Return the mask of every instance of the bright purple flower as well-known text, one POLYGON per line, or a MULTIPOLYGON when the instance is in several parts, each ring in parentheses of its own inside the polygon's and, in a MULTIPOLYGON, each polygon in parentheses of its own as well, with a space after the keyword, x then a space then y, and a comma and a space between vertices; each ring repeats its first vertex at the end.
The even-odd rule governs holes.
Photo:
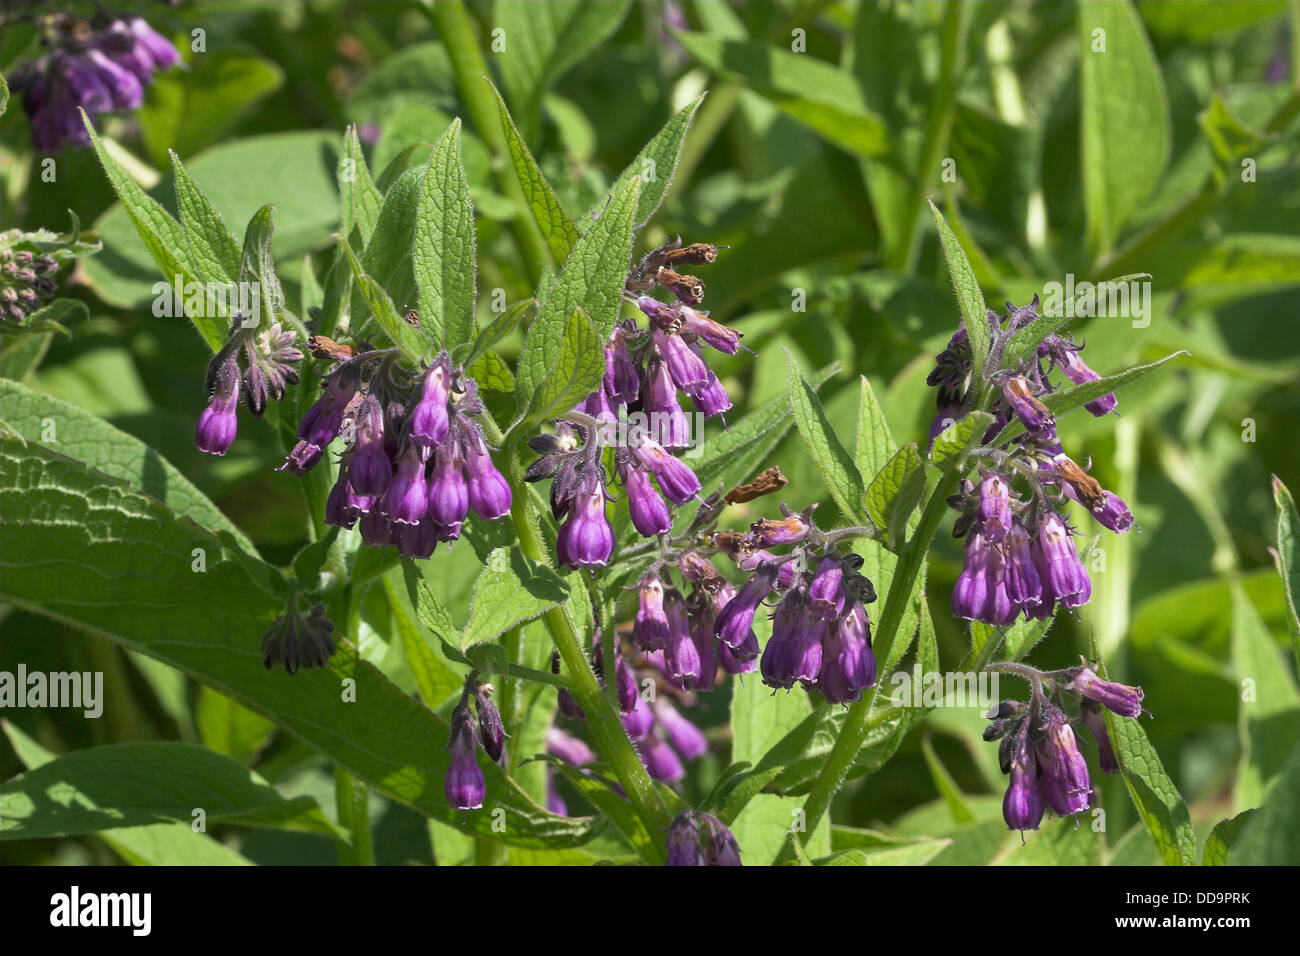
POLYGON ((684 389, 692 385, 705 382, 709 372, 708 367, 698 352, 690 348, 689 344, 678 335, 670 335, 657 329, 652 332, 652 341, 655 349, 662 358, 675 385, 679 388, 684 389))
POLYGON ((453 808, 461 810, 477 809, 482 806, 486 788, 484 775, 476 757, 476 741, 472 717, 467 706, 462 703, 453 713, 451 721, 450 758, 448 770, 444 782, 444 791, 446 798, 453 808))
POLYGON ((1034 433, 1046 433, 1054 427, 1054 419, 1050 412, 1034 394, 1031 385, 1024 377, 1017 375, 1007 378, 1002 384, 1002 393, 1007 403, 1021 420, 1027 431, 1034 433))
POLYGON ((743 647, 752 635, 752 623, 758 606, 771 592, 777 580, 777 567, 774 563, 760 565, 750 576, 735 596, 719 612, 714 625, 714 632, 721 642, 734 650, 743 647))
POLYGON ((236 350, 231 349, 226 357, 218 362, 213 379, 213 392, 209 403, 200 416, 196 429, 196 444, 201 451, 216 455, 224 455, 233 443, 237 430, 237 410, 239 399, 240 376, 236 350))
POLYGON ((865 609, 861 604, 855 601, 839 619, 826 625, 827 630, 823 648, 823 662, 818 686, 829 703, 849 703, 858 699, 864 690, 874 685, 876 680, 876 663, 870 643, 870 629, 865 609))
POLYGON ((812 685, 817 682, 823 663, 823 640, 827 627, 826 622, 814 616, 809 609, 804 596, 800 591, 792 591, 779 602, 773 618, 772 636, 764 650, 760 665, 763 682, 769 686, 789 689, 797 681, 812 685))
POLYGON ((546 732, 546 748, 548 753, 558 758, 571 766, 578 767, 596 762, 596 755, 585 742, 555 727, 549 727, 546 732))
POLYGON ((705 381, 687 387, 684 391, 692 398, 698 411, 706 417, 711 417, 724 413, 732 407, 732 403, 726 390, 714 373, 710 369, 705 381))
POLYGON ((1117 495, 1108 490, 1104 492, 1105 499, 1103 505, 1091 512, 1093 516, 1101 525, 1116 533, 1124 533, 1132 526, 1133 517, 1126 503, 1117 495))
POLYGON ((664 606, 668 623, 668 630, 663 653, 665 675, 669 681, 684 689, 692 686, 699 677, 701 664, 699 653, 691 633, 691 623, 681 596, 674 590, 665 595, 664 606))
MULTIPOLYGON (((1091 368, 1087 364, 1078 354, 1078 350, 1067 345, 1054 352, 1058 365, 1070 381, 1077 385, 1099 380, 1101 376, 1091 368)), ((1096 417, 1102 417, 1114 410, 1117 404, 1116 396, 1112 392, 1086 403, 1084 407, 1096 417)))
POLYGON ((829 621, 838 618, 843 612, 845 604, 845 593, 842 586, 843 578, 843 569, 839 556, 832 554, 822 559, 808 588, 809 601, 812 612, 821 619, 829 621))
POLYGON ((1091 584, 1087 570, 1079 558, 1073 542, 1073 536, 1060 516, 1053 511, 1040 520, 1039 532, 1032 542, 1035 560, 1043 587, 1043 607, 1048 610, 1055 600, 1068 610, 1087 604, 1091 594, 1091 584))
POLYGON ((629 510, 632 522, 638 533, 644 537, 653 538, 669 532, 672 527, 672 521, 667 506, 660 495, 654 488, 647 473, 635 466, 623 468, 623 481, 627 496, 629 510))
POLYGON ((760 519, 752 523, 748 538, 754 547, 761 549, 782 545, 798 543, 806 537, 811 526, 803 515, 794 514, 781 519, 760 519))
POLYGON ((641 759, 651 778, 662 783, 674 783, 685 777, 685 770, 679 757, 667 743, 654 734, 649 734, 641 740, 641 759))
POLYGON ((699 728, 683 715, 667 700, 661 697, 652 706, 657 723, 662 728, 674 750, 687 762, 694 761, 708 751, 708 740, 699 728))
POLYGON ((690 444, 690 425, 677 398, 677 391, 665 363, 653 358, 648 364, 646 382, 646 396, 643 413, 648 416, 648 437, 656 441, 665 448, 681 448, 690 444))
POLYGON ((624 729, 633 740, 641 740, 649 736, 654 724, 654 715, 649 705, 640 694, 636 694, 634 705, 631 710, 621 714, 621 719, 624 729))
POLYGON ((448 404, 450 392, 451 369, 449 363, 442 355, 426 371, 423 382, 421 396, 410 415, 408 433, 410 441, 419 446, 430 448, 440 445, 448 435, 450 423, 448 404))
POLYGON ((468 480, 468 501, 475 512, 486 520, 497 520, 509 513, 512 505, 512 494, 509 484, 494 464, 486 446, 477 434, 471 433, 467 436, 468 452, 465 464, 465 473, 468 480))
POLYGON ((469 503, 468 487, 464 473, 464 464, 459 441, 454 438, 439 445, 435 451, 432 473, 427 486, 427 515, 435 522, 446 527, 458 529, 468 513, 469 503))
POLYGON ((559 563, 572 568, 602 566, 608 563, 613 552, 614 535, 605 511, 606 498, 603 485, 597 476, 584 478, 582 485, 569 505, 567 514, 558 534, 557 551, 559 563))
POLYGON ((352 457, 350 472, 352 487, 358 494, 371 497, 383 495, 392 479, 393 469, 385 447, 383 411, 378 400, 372 393, 362 400, 356 414, 356 450, 352 457))
POLYGON ((632 361, 629 355, 622 329, 616 328, 604 350, 606 369, 604 381, 604 389, 611 401, 621 404, 627 404, 635 400, 640 391, 640 381, 636 366, 632 361))
POLYGON ((1066 686, 1086 698, 1100 704, 1118 715, 1136 719, 1144 710, 1141 705, 1144 695, 1142 688, 1130 686, 1102 679, 1094 670, 1088 667, 1082 667, 1066 686))
POLYGON ((1043 590, 1029 533, 1018 519, 1013 520, 1002 547, 1005 564, 1005 579, 1007 596, 1016 610, 1032 610, 1040 606, 1043 599, 1043 590))
POLYGON ((656 442, 646 439, 631 449, 637 461, 657 478, 660 487, 667 498, 675 504, 682 505, 696 496, 701 486, 698 478, 691 469, 656 442))
POLYGON ((392 542, 401 556, 414 558, 427 559, 433 554, 440 539, 440 526, 426 516, 418 524, 398 523, 391 525, 392 542))
POLYGON ((667 645, 670 625, 665 607, 663 583, 656 573, 649 573, 641 579, 639 587, 639 601, 633 627, 634 638, 641 649, 646 651, 662 649, 667 645))
POLYGON ((999 549, 977 532, 972 532, 968 538, 964 566, 953 589, 952 606, 954 615, 960 618, 978 620, 999 626, 1005 626, 1013 623, 1018 611, 1008 596, 1004 559, 999 549))
POLYGON ((1086 762, 1079 750, 1073 730, 1063 715, 1058 712, 1048 717, 1035 749, 1041 774, 1038 786, 1045 803, 1059 816, 1068 816, 1087 810, 1090 804, 1091 788, 1086 762))
POLYGON ((1037 763, 1029 747, 1027 734, 1022 732, 1013 745, 1013 754, 1009 771, 1009 784, 1003 799, 1003 817, 1010 830, 1038 830, 1045 809, 1043 798, 1039 790, 1039 776, 1037 763))
POLYGON ((390 483, 384 498, 384 510, 393 523, 418 524, 424 519, 428 506, 428 491, 425 479, 425 464, 416 445, 408 444, 399 459, 395 476, 390 483))
POLYGON ((707 312, 701 312, 683 304, 680 308, 680 333, 695 335, 711 347, 730 355, 736 354, 743 333, 735 329, 723 325, 709 318, 707 312))
POLYGON ((982 479, 979 487, 978 524, 980 533, 990 542, 1001 543, 1010 527, 1012 519, 1009 497, 1009 489, 1003 476, 996 474, 989 474, 982 479))

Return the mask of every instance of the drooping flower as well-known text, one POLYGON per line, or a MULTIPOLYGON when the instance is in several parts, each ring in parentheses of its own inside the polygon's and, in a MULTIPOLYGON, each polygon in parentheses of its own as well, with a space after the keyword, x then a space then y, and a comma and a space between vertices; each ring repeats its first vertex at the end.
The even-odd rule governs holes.
POLYGON ((477 809, 482 807, 486 791, 485 777, 476 757, 477 743, 473 717, 466 701, 462 700, 453 711, 451 718, 451 731, 449 745, 450 757, 448 770, 444 779, 444 795, 453 809, 464 810, 477 809))
POLYGON ((715 817, 698 810, 685 810, 676 816, 669 828, 666 843, 668 866, 742 866, 739 847, 731 831, 715 817))
POLYGON ((325 667, 337 648, 333 633, 333 624, 325 615, 324 604, 314 604, 305 617, 299 612, 296 595, 291 597, 286 610, 262 636, 263 665, 269 670, 281 663, 291 676, 301 668, 325 667))

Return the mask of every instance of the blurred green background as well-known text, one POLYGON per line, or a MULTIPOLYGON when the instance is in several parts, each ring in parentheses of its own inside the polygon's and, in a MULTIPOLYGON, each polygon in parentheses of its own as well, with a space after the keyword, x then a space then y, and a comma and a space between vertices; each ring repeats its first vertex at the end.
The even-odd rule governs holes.
MULTIPOLYGON (((762 2, 524 4, 468 3, 486 57, 535 155, 571 215, 584 211, 673 112, 707 89, 668 200, 640 241, 646 249, 676 235, 729 247, 702 275, 712 316, 742 329, 752 349, 717 365, 740 411, 784 393, 787 349, 807 368, 840 367, 820 392, 833 421, 851 444, 861 375, 871 379, 898 441, 923 440, 935 409, 924 379, 958 317, 924 199, 932 196, 966 244, 989 303, 1025 302, 1046 283, 1150 272, 1154 302, 1149 326, 1102 318, 1076 323, 1090 365, 1104 374, 1184 348, 1192 354, 1119 394, 1120 419, 1073 414, 1060 423, 1066 451, 1129 501, 1142 532, 1102 540, 1107 566, 1080 618, 1061 620, 1030 662, 1066 667, 1096 639, 1114 675, 1143 686, 1155 719, 1143 724, 1202 830, 1245 805, 1238 681, 1243 647, 1260 634, 1276 647, 1278 692, 1295 696, 1284 594, 1269 551, 1276 535, 1270 476, 1300 485, 1300 345, 1295 298, 1300 279, 1300 165, 1296 3, 972 3, 954 15, 943 3, 762 2), (1139 74, 1126 88, 1090 71, 1089 55, 1122 58, 1139 74), (545 57, 522 66, 509 58, 512 30, 539 37, 545 57), (506 53, 492 52, 490 31, 505 24, 506 53), (1092 49, 1097 23, 1106 30, 1106 51, 1092 49)), ((505 288, 510 302, 531 294, 537 266, 522 258, 510 225, 517 213, 427 10, 415 2, 207 2, 135 7, 181 46, 199 28, 207 44, 190 69, 160 76, 141 111, 103 123, 136 177, 173 209, 166 150, 173 148, 231 224, 274 202, 277 262, 292 300, 303 268, 321 269, 338 223, 334 171, 343 126, 357 123, 376 172, 408 147, 436 139, 454 115, 466 119, 466 167, 477 214, 480 289, 505 288)), ((241 417, 240 439, 224 459, 205 458, 192 447, 207 350, 187 324, 150 314, 156 270, 89 151, 60 154, 55 183, 43 182, 21 110, 11 103, 0 136, 3 225, 67 229, 69 208, 103 234, 104 252, 81 263, 72 293, 89 304, 90 320, 42 341, 42 358, 6 339, 2 372, 101 416, 162 452, 244 529, 268 560, 286 563, 304 539, 305 510, 295 483, 272 470, 281 454, 271 427, 241 417)), ((0 669, 100 669, 121 689, 99 722, 14 711, 6 717, 56 751, 121 740, 176 738, 221 743, 288 792, 333 797, 327 762, 171 671, 40 618, 6 609, 0 669)), ((921 748, 925 739, 975 805, 995 805, 1002 782, 976 712, 936 711, 885 772, 846 787, 835 810, 837 822, 934 830, 936 791, 921 748)), ((927 587, 945 661, 959 660, 968 638, 946 610, 961 554, 942 531, 927 587)), ((429 858, 420 817, 374 796, 381 863, 429 858)), ((835 513, 801 442, 791 434, 774 451, 791 505, 819 500, 823 528, 835 513)), ((240 852, 260 861, 332 862, 328 841, 248 830, 240 852)), ((105 844, 92 839, 3 845, 13 861, 115 859, 105 844)), ((1107 782, 1108 834, 1121 862, 1152 859, 1148 841, 1120 839, 1134 819, 1126 799, 1107 782)), ((10 27, 0 43, 3 69, 32 52, 30 30, 10 27)), ((700 718, 725 735, 728 691, 718 692, 700 718)), ((712 757, 688 781, 688 793, 706 790, 718 769, 712 757)), ((445 561, 449 606, 469 599, 445 561)), ((0 744, 0 779, 19 769, 6 744, 0 744)), ((1270 731, 1295 739, 1297 710, 1270 731)))

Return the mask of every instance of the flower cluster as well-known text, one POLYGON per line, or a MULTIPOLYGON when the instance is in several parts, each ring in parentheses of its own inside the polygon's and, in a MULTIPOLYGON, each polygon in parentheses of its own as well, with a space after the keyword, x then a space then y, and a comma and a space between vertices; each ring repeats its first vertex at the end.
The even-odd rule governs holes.
POLYGON ((6 247, 0 248, 0 329, 17 329, 26 324, 28 317, 40 310, 57 289, 53 276, 59 265, 54 257, 27 250, 6 247))
POLYGON ((291 676, 300 668, 325 667, 337 648, 331 620, 325 617, 326 607, 322 604, 314 604, 305 616, 299 610, 296 595, 290 595, 286 611, 264 632, 262 640, 263 664, 269 670, 281 663, 291 676))
POLYGON ((1087 763, 1079 749, 1073 725, 1082 722, 1097 742, 1100 766, 1105 773, 1114 773, 1118 768, 1102 711, 1103 707, 1122 717, 1135 718, 1142 713, 1142 689, 1104 680, 1087 664, 1059 671, 1040 672, 1023 665, 995 664, 989 668, 1005 670, 1030 679, 1033 689, 1029 702, 1003 701, 994 708, 984 734, 986 740, 1000 739, 999 754, 1001 769, 1010 779, 1003 803, 1003 815, 1009 829, 1017 830, 1037 829, 1047 808, 1060 817, 1071 816, 1089 809, 1093 796, 1087 763), (1078 699, 1078 716, 1072 720, 1062 708, 1063 691, 1078 699))
POLYGON ((202 452, 223 456, 232 445, 237 433, 237 410, 241 394, 248 409, 256 418, 263 415, 269 398, 278 402, 284 398, 286 386, 298 384, 298 371, 293 367, 304 355, 294 344, 294 334, 275 324, 260 333, 237 318, 226 343, 208 363, 206 386, 210 396, 209 403, 201 414, 196 427, 196 445, 202 452))
POLYGON ((314 467, 333 439, 342 435, 347 445, 340 459, 338 478, 327 500, 325 522, 345 529, 358 525, 364 543, 374 546, 395 546, 401 556, 429 558, 439 543, 457 540, 470 509, 489 521, 508 514, 513 500, 509 484, 493 463, 481 426, 475 419, 485 411, 474 381, 443 352, 423 369, 413 372, 400 363, 397 348, 339 355, 336 347, 316 353, 341 358, 324 378, 322 396, 305 412, 298 429, 299 440, 284 465, 298 475, 314 467))
POLYGON ((115 110, 135 110, 142 105, 144 88, 151 83, 156 71, 169 69, 181 59, 176 49, 141 18, 115 19, 98 26, 77 18, 56 13, 42 20, 42 38, 51 51, 15 70, 10 83, 15 93, 21 93, 24 108, 32 124, 33 145, 39 152, 53 153, 65 145, 85 147, 91 142, 77 110, 82 109, 91 116, 115 110))
POLYGON ((740 851, 734 836, 726 826, 714 816, 697 810, 685 810, 677 815, 670 826, 666 843, 668 866, 741 866, 740 851))
POLYGON ((444 795, 453 808, 462 810, 477 809, 482 806, 486 791, 485 777, 476 757, 479 745, 493 762, 500 762, 505 752, 505 730, 499 711, 492 699, 493 687, 478 680, 472 672, 451 717, 451 729, 448 749, 450 753, 449 767, 444 780, 444 795))
MULTIPOLYGON (((1072 610, 1089 602, 1091 580, 1074 542, 1075 533, 1060 511, 1068 499, 1081 503, 1101 526, 1120 534, 1134 525, 1128 506, 1064 453, 1058 437, 1055 420, 1042 398, 1055 390, 1050 374, 1058 368, 1075 385, 1100 379, 1078 354, 1083 346, 1062 335, 1050 334, 1039 344, 1036 355, 991 376, 998 391, 991 409, 995 419, 983 439, 990 446, 1013 420, 1023 427, 1020 434, 999 446, 983 448, 979 482, 967 480, 948 503, 962 514, 954 526, 954 536, 966 538, 964 566, 953 592, 952 603, 955 616, 1002 626, 1010 625, 1023 613, 1029 619, 1048 619, 1058 607, 1072 610)), ((939 413, 931 429, 931 441, 970 411, 971 344, 964 327, 953 336, 927 381, 936 388, 939 413)), ((1011 336, 1038 318, 1036 296, 1031 304, 1020 309, 1009 304, 1006 318, 989 311, 991 365, 1000 359, 1011 336)), ((1096 417, 1113 412, 1117 401, 1109 392, 1084 405, 1096 417)))
POLYGON ((722 414, 732 406, 726 391, 704 358, 706 347, 734 355, 739 350, 741 333, 716 322, 694 307, 701 302, 705 288, 698 278, 675 271, 677 266, 715 262, 718 248, 705 242, 683 246, 679 239, 644 256, 630 274, 624 292, 648 319, 645 329, 634 319, 618 323, 605 345, 605 374, 601 385, 574 410, 569 420, 557 421, 555 433, 535 436, 528 443, 541 457, 528 468, 527 481, 553 478, 550 498, 554 515, 561 524, 557 547, 559 563, 573 568, 606 566, 613 555, 614 536, 607 512, 612 480, 602 455, 605 447, 613 447, 613 478, 625 488, 632 523, 641 536, 653 538, 672 530, 671 505, 680 507, 696 496, 701 484, 692 470, 671 452, 692 442, 692 429, 679 397, 685 394, 703 418, 722 414), (657 286, 672 292, 676 301, 667 303, 644 294, 657 286), (618 438, 611 438, 621 421, 618 438))

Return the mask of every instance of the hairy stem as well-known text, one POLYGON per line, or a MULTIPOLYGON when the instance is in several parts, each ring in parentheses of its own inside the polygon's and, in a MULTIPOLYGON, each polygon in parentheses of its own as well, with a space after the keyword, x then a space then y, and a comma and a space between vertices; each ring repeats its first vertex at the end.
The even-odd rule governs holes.
POLYGON ((351 831, 351 842, 338 840, 339 864, 373 866, 375 862, 368 812, 368 789, 365 784, 336 765, 335 772, 335 791, 339 824, 351 831))

